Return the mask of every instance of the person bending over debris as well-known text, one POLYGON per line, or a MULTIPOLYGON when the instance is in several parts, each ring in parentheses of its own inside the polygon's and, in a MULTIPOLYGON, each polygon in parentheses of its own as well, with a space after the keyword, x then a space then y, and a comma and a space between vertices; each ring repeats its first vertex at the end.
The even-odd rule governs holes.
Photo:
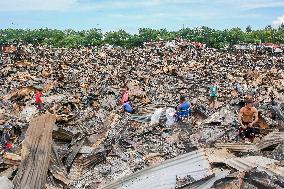
POLYGON ((123 103, 128 102, 129 91, 128 93, 129 89, 126 85, 125 88, 126 89, 124 89, 121 101, 121 104, 125 104, 123 103))
POLYGON ((124 89, 121 101, 122 107, 125 112, 132 113, 134 112, 133 109, 128 100, 129 89, 126 85, 125 88, 126 89, 124 89))
POLYGON ((209 107, 213 109, 215 108, 218 95, 217 87, 217 83, 214 81, 213 81, 210 88, 210 94, 209 107))
POLYGON ((2 148, 5 150, 12 148, 12 144, 10 143, 11 133, 12 126, 10 125, 5 125, 3 129, 2 134, 1 140, 2 148))
POLYGON ((41 89, 38 89, 36 92, 35 96, 35 100, 37 107, 38 110, 42 111, 44 107, 43 106, 43 102, 41 98, 42 94, 41 89))
POLYGON ((239 129, 239 135, 241 138, 241 139, 245 140, 245 138, 247 138, 252 142, 254 141, 255 133, 255 129, 254 127, 258 120, 258 112, 256 108, 254 107, 253 106, 253 102, 250 100, 245 100, 245 105, 244 107, 240 109, 239 116, 238 116, 241 126, 239 129))
POLYGON ((190 118, 188 117, 191 116, 191 106, 190 102, 186 101, 186 98, 183 96, 181 96, 180 99, 180 104, 176 107, 176 111, 177 121, 182 120, 186 118, 190 118))

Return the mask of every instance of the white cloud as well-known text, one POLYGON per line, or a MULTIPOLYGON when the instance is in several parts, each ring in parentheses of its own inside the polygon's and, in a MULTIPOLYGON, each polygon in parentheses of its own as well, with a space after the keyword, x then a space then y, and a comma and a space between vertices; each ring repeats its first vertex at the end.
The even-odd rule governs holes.
POLYGON ((277 27, 281 25, 282 24, 284 24, 284 15, 281 16, 277 18, 275 18, 277 19, 273 21, 272 24, 277 27))
POLYGON ((76 0, 0 0, 0 11, 53 11, 84 10, 110 9, 120 9, 138 7, 148 7, 155 6, 167 3, 169 3, 169 0, 146 0, 142 1, 124 0, 125 1, 117 0, 94 1, 89 1, 85 2, 76 0))
POLYGON ((284 7, 284 1, 282 0, 226 0, 217 0, 213 1, 207 0, 136 0, 104 0, 100 1, 92 0, 87 1, 73 0, 0 0, 0 11, 30 11, 37 10, 42 11, 46 10, 48 11, 53 10, 57 11, 68 10, 86 10, 109 9, 119 9, 143 7, 149 7, 168 6, 182 4, 188 4, 189 6, 195 3, 202 4, 209 6, 215 5, 228 6, 237 8, 245 10, 249 10, 259 8, 284 7))
POLYGON ((100 1, 92 0, 87 1, 73 0, 0 0, 0 11, 58 11, 77 11, 105 9, 119 9, 147 7, 152 7, 179 4, 184 3, 188 3, 201 2, 201 1, 205 2, 208 0, 143 0, 139 1, 131 0, 104 0, 100 1))
POLYGON ((249 10, 263 8, 269 8, 280 7, 284 7, 284 1, 282 0, 229 0, 231 1, 225 0, 216 0, 216 3, 224 4, 236 7, 237 8, 244 10, 249 10))
POLYGON ((243 5, 242 7, 246 9, 251 9, 266 8, 282 7, 284 7, 284 1, 274 0, 272 1, 271 1, 251 2, 250 1, 244 4, 243 5))
POLYGON ((2 0, 0 2, 0 11, 28 11, 39 10, 37 11, 47 10, 51 11, 56 10, 65 10, 75 6, 76 4, 76 0, 2 0))

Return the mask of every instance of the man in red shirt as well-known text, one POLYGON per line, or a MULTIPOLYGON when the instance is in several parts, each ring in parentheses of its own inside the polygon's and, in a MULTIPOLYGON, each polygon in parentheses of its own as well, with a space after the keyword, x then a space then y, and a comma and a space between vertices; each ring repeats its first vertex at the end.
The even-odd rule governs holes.
POLYGON ((35 98, 37 99, 35 99, 37 107, 38 110, 42 111, 44 109, 43 104, 43 102, 41 98, 42 94, 41 90, 40 89, 36 91, 35 98))

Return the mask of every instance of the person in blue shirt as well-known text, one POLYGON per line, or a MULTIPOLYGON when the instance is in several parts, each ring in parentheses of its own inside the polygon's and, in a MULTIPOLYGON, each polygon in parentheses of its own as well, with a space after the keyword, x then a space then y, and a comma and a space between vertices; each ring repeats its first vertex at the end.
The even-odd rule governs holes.
POLYGON ((176 113, 178 120, 183 120, 181 119, 188 118, 190 115, 191 117, 191 106, 190 102, 186 101, 186 98, 183 96, 181 96, 180 99, 180 103, 176 108, 177 113, 176 111, 176 113))

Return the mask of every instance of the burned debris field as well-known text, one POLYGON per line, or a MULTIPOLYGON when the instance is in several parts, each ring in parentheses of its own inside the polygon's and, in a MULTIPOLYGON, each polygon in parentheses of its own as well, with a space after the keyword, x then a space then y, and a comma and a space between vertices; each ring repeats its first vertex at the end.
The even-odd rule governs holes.
POLYGON ((276 188, 284 188, 284 74, 283 70, 284 60, 283 52, 276 52, 252 50, 219 50, 194 44, 185 40, 177 40, 170 42, 149 42, 140 47, 126 49, 113 46, 70 48, 53 48, 39 45, 19 44, 3 48, 1 52, 0 72, 1 91, 0 89, 1 105, 0 120, 1 124, 0 189, 42 189, 92 189, 99 188, 110 189, 114 188, 143 189, 167 189, 174 188, 178 189, 195 188, 201 189, 276 188), (254 137, 240 137, 239 129, 241 125, 239 116, 242 108, 248 103, 247 98, 257 111, 258 118, 254 124, 254 137), (182 95, 191 103, 191 112, 186 118, 178 121, 174 115, 182 95), (211 97, 210 88, 214 80, 218 89, 218 96, 212 108, 209 102, 211 97), (131 106, 131 114, 124 110, 121 102, 125 88, 129 89, 127 99, 131 106))

